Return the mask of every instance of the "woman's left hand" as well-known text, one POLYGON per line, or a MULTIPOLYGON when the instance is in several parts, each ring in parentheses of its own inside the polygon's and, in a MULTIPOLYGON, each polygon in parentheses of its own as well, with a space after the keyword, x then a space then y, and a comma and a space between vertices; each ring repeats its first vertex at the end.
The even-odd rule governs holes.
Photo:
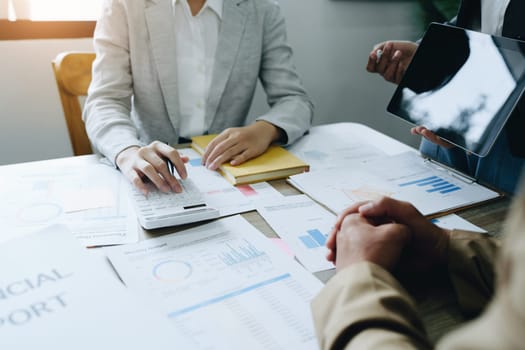
POLYGON ((206 148, 202 158, 202 164, 211 170, 215 170, 220 167, 223 163, 228 162, 234 166, 239 165, 265 152, 271 143, 279 139, 283 133, 281 129, 265 121, 258 121, 251 125, 243 127, 228 128, 211 141, 206 148))

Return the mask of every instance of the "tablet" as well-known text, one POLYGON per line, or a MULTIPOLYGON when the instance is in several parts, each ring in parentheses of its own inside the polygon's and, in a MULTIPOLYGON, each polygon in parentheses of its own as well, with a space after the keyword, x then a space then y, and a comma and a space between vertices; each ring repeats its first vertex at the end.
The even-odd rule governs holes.
POLYGON ((525 42, 507 38, 493 36, 442 24, 432 23, 426 32, 401 82, 398 86, 387 108, 388 112, 414 125, 423 125, 445 140, 457 146, 482 157, 487 155, 525 89, 525 42))

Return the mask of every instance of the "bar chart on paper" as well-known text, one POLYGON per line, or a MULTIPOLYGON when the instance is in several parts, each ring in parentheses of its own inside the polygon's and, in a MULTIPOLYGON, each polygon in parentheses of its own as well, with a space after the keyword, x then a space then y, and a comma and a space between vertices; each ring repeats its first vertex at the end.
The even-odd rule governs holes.
POLYGON ((248 241, 244 240, 244 242, 236 247, 233 247, 230 243, 226 243, 226 247, 230 249, 228 251, 220 252, 219 257, 224 264, 231 266, 255 260, 266 255, 265 252, 259 250, 248 241))
POLYGON ((187 341, 194 344, 184 348, 214 350, 245 349, 298 349, 313 350, 318 348, 309 306, 312 299, 323 285, 293 260, 276 249, 270 241, 240 216, 234 216, 174 234, 146 240, 134 245, 129 245, 108 249, 108 255, 118 274, 130 289, 148 296, 153 306, 166 315, 175 328, 183 333, 187 341))
POLYGON ((425 216, 463 207, 498 197, 498 193, 482 186, 468 179, 462 179, 460 175, 452 174, 449 170, 424 159, 414 152, 408 152, 401 154, 373 160, 358 167, 343 167, 291 176, 290 182, 312 197, 326 206, 336 213, 359 201, 368 200, 374 200, 382 196, 387 196, 412 203, 425 216))
POLYGON ((428 193, 434 193, 445 194, 450 193, 461 190, 461 186, 456 184, 448 181, 438 176, 431 176, 399 184, 399 187, 404 187, 415 186, 420 188, 428 193))
POLYGON ((306 248, 311 249, 315 249, 319 247, 323 247, 326 245, 326 241, 328 237, 328 235, 323 233, 318 229, 310 229, 312 230, 307 230, 306 234, 304 235, 299 236, 299 238, 306 248))
POLYGON ((287 196, 277 203, 273 202, 261 203, 257 209, 261 215, 266 221, 282 239, 304 267, 311 272, 315 272, 327 270, 334 268, 333 264, 326 259, 327 250, 326 243, 331 228, 335 221, 335 216, 311 199, 303 195, 287 196))

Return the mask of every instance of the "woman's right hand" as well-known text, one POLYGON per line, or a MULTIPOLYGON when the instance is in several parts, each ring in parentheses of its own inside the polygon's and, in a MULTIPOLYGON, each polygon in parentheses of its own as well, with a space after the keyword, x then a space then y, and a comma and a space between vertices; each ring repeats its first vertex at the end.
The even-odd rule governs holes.
POLYGON ((170 173, 167 164, 168 159, 172 163, 174 168, 182 179, 186 179, 187 175, 185 164, 189 159, 186 157, 181 157, 177 150, 166 144, 159 141, 155 141, 148 145, 141 147, 136 146, 128 148, 121 152, 116 159, 116 163, 123 175, 137 188, 146 196, 149 192, 145 182, 149 181, 153 183, 160 191, 167 192, 173 191, 178 193, 182 192, 182 188, 175 176, 170 173))

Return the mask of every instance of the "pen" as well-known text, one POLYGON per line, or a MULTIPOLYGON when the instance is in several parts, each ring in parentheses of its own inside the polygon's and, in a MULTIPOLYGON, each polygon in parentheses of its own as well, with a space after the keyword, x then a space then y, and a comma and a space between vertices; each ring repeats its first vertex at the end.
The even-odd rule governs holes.
MULTIPOLYGON (((173 164, 169 158, 166 159, 167 166, 168 172, 169 170, 170 175, 175 176, 174 168, 173 164)), ((167 142, 164 143, 169 146, 169 143, 167 142)))
POLYGON ((381 49, 378 49, 376 52, 376 63, 379 63, 383 52, 381 49))
MULTIPOLYGON (((166 158, 166 163, 168 171, 169 172, 171 176, 176 177, 176 174, 174 166, 172 162, 169 158, 166 158)), ((182 183, 181 180, 183 179, 177 179, 177 182, 176 189, 172 189, 174 192, 179 193, 183 191, 182 183)), ((166 142, 167 146, 168 145, 170 144, 166 142)))
POLYGON ((172 162, 168 159, 167 160, 167 166, 169 173, 173 176, 175 176, 174 171, 174 167, 172 162))

